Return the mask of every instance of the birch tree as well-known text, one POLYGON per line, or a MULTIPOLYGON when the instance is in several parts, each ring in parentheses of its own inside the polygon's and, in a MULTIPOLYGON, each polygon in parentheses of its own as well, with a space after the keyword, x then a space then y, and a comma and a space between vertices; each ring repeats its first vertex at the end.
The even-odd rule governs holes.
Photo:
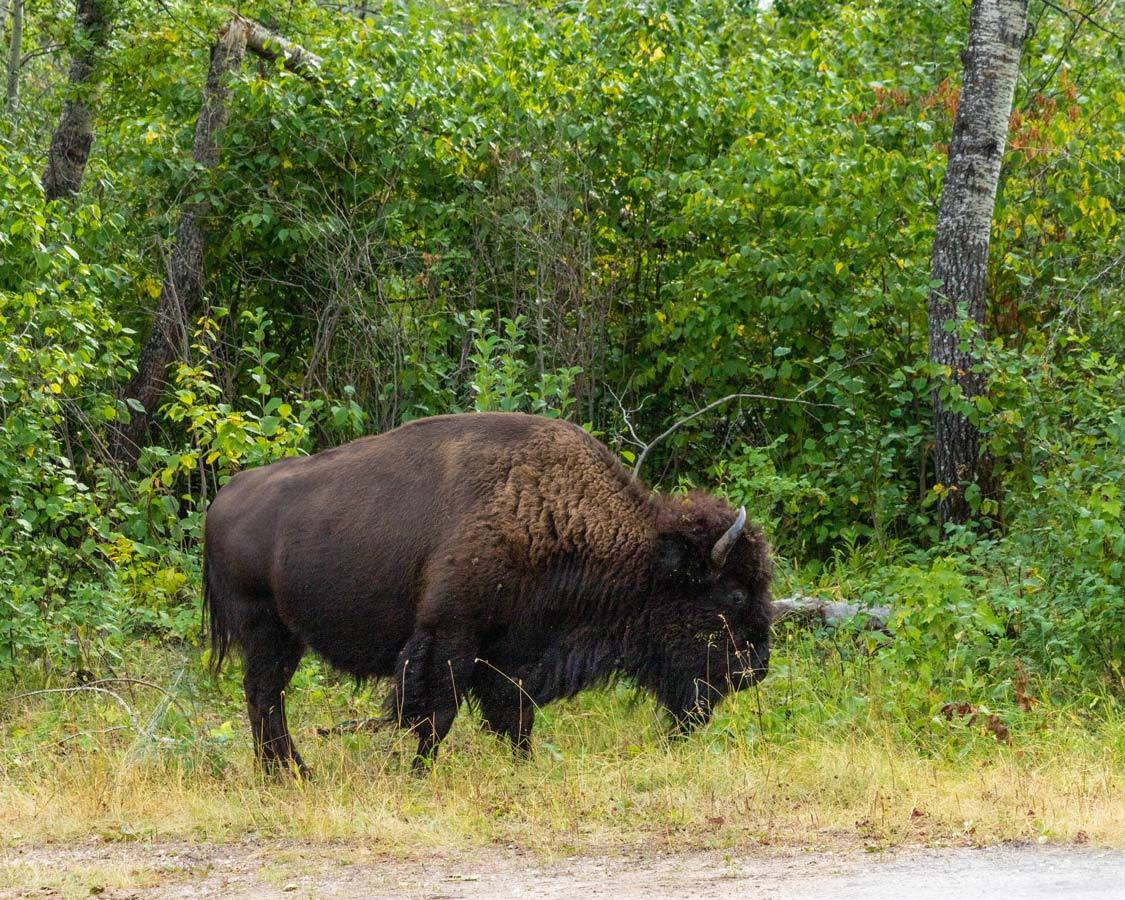
POLYGON ((24 0, 13 0, 10 9, 10 33, 6 71, 5 102, 7 111, 14 121, 18 103, 19 73, 21 65, 23 18, 24 0))
MULTIPOLYGON (((116 460, 130 464, 135 463, 164 390, 167 368, 184 350, 193 323, 203 304, 203 256, 211 207, 207 199, 186 204, 181 213, 151 327, 142 347, 137 371, 121 395, 130 409, 131 421, 113 433, 110 450, 116 460)), ((267 61, 281 60, 287 68, 305 77, 314 77, 322 64, 320 58, 256 22, 236 15, 222 28, 213 47, 195 131, 192 156, 200 171, 212 172, 219 162, 222 135, 228 119, 229 80, 240 68, 246 50, 267 61)))
POLYGON ((973 0, 970 13, 968 46, 963 55, 964 77, 953 129, 932 254, 932 287, 928 305, 930 361, 944 369, 945 376, 933 393, 935 429, 934 451, 937 482, 941 485, 940 523, 965 523, 971 518, 977 476, 980 436, 967 407, 984 394, 985 386, 974 344, 983 329, 990 232, 1019 63, 1027 25, 1027 0, 973 0))

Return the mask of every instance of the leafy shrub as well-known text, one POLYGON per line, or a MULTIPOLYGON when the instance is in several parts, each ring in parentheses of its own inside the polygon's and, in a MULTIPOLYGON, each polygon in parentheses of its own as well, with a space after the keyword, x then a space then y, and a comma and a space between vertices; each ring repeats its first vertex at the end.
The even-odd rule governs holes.
POLYGON ((566 367, 554 372, 540 372, 536 380, 523 356, 527 353, 524 317, 501 319, 499 332, 490 333, 487 315, 475 309, 472 313, 472 351, 468 359, 474 370, 471 385, 474 411, 525 411, 553 418, 566 417, 574 405, 574 399, 571 392, 576 378, 581 371, 579 367, 566 367))
MULTIPOLYGON (((75 205, 46 207, 36 180, 52 106, 26 112, 20 132, 0 150, 0 595, 2 652, 74 661, 142 632, 187 635, 202 507, 231 472, 433 414, 472 409, 523 410, 580 421, 623 446, 622 404, 642 437, 734 391, 781 399, 739 401, 676 432, 649 456, 645 477, 667 485, 701 483, 749 505, 802 579, 863 599, 896 601, 902 637, 878 656, 917 676, 917 708, 935 702, 955 681, 964 691, 1002 690, 1017 661, 1061 688, 1122 681, 1122 298, 1118 263, 1122 52, 1101 32, 1046 13, 1029 39, 995 217, 986 362, 991 389, 968 410, 984 431, 994 482, 972 499, 994 527, 935 546, 925 311, 934 215, 950 132, 967 11, 966 4, 779 3, 765 15, 752 3, 700 0, 673 4, 612 0, 591 4, 388 3, 356 18, 309 2, 287 8, 285 29, 322 55, 331 91, 274 67, 247 64, 233 83, 221 167, 205 178, 188 154, 208 52, 205 39, 230 12, 222 5, 173 3, 175 18, 141 16, 127 3, 114 34, 87 188, 75 205), (206 197, 211 208, 205 292, 212 305, 175 372, 137 480, 113 469, 103 450, 110 429, 132 412, 114 396, 136 357, 181 202, 206 197)), ((55 79, 47 55, 28 58, 29 77, 55 79)))

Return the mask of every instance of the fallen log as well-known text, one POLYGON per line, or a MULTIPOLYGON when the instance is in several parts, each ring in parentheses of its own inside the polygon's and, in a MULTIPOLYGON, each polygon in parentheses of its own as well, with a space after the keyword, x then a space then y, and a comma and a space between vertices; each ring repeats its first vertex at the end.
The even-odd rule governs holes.
POLYGON ((774 622, 793 620, 806 624, 835 627, 855 621, 865 630, 887 631, 892 609, 888 606, 876 606, 868 607, 840 601, 833 601, 818 597, 797 594, 774 601, 774 622))

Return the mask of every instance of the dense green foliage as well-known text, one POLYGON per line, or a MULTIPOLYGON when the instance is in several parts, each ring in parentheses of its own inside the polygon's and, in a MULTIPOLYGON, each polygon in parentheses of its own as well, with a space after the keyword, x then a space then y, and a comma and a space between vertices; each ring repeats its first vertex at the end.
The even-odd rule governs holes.
MULTIPOLYGON (((212 37, 227 13, 220 4, 120 2, 98 94, 97 142, 79 201, 45 206, 38 183, 66 60, 48 53, 28 61, 23 102, 0 155, 0 665, 92 669, 140 636, 193 641, 201 509, 230 472, 431 414, 470 409, 521 409, 580 421, 631 460, 644 440, 712 400, 737 391, 777 398, 736 400, 678 430, 646 460, 646 478, 667 488, 692 483, 723 491, 766 525, 785 563, 779 589, 829 590, 895 607, 894 638, 855 640, 906 685, 895 701, 927 715, 954 696, 1011 700, 1013 680, 1031 673, 1055 691, 1120 692, 1125 641, 1123 489, 1125 485, 1125 310, 1119 216, 1125 122, 1121 45, 1102 30, 1031 3, 1035 28, 1026 49, 994 226, 987 348, 990 391, 971 411, 985 433, 993 489, 972 499, 992 526, 938 545, 929 452, 931 372, 925 360, 929 253, 968 19, 962 2, 782 4, 768 15, 729 0, 580 2, 536 5, 384 2, 361 19, 311 2, 255 3, 243 8, 325 58, 315 82, 249 58, 233 86, 221 168, 210 178, 191 164, 191 139, 212 37), (115 395, 135 365, 181 203, 206 195, 212 202, 205 319, 183 323, 184 356, 138 473, 117 471, 105 452, 109 430, 131 412, 115 395)), ((29 2, 28 50, 47 47, 67 34, 67 11, 29 2)))

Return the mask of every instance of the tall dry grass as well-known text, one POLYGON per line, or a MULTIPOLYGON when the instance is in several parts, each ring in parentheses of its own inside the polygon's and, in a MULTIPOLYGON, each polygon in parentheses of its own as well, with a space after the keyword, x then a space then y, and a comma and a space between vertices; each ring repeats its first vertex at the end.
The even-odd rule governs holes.
POLYGON ((180 672, 171 695, 137 683, 106 685, 115 696, 89 690, 42 694, 24 684, 0 697, 0 816, 7 844, 73 840, 77 838, 227 840, 248 836, 360 841, 400 854, 508 843, 549 854, 643 841, 678 847, 851 841, 875 845, 1044 839, 1125 846, 1125 721, 1111 704, 1096 717, 1075 708, 1044 705, 1008 716, 1010 742, 1001 741, 977 719, 912 721, 880 711, 879 697, 851 692, 895 690, 872 681, 847 683, 784 653, 778 655, 778 675, 761 690, 726 701, 710 728, 683 741, 669 742, 653 703, 618 685, 540 711, 534 759, 518 762, 500 740, 479 732, 474 714, 464 709, 431 774, 416 778, 408 771, 413 741, 392 731, 321 736, 316 728, 375 711, 379 692, 353 688, 312 665, 301 672, 289 698, 295 736, 316 777, 309 782, 264 777, 254 766, 234 672, 213 683, 194 660, 171 664, 166 654, 145 658, 153 672, 180 672))

